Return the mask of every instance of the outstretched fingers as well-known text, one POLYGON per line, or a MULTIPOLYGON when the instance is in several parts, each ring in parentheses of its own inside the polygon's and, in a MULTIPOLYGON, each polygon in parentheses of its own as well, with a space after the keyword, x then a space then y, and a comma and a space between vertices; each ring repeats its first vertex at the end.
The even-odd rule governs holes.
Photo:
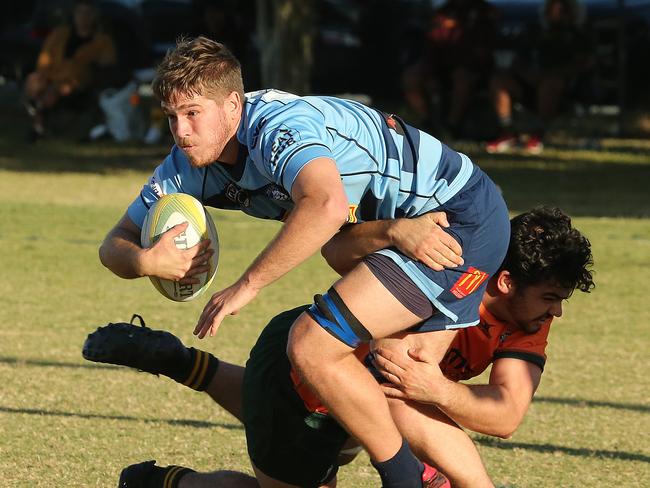
POLYGON ((387 380, 396 385, 402 385, 402 376, 405 371, 404 367, 398 363, 400 363, 399 354, 380 348, 374 351, 374 357, 373 362, 380 372, 387 380))

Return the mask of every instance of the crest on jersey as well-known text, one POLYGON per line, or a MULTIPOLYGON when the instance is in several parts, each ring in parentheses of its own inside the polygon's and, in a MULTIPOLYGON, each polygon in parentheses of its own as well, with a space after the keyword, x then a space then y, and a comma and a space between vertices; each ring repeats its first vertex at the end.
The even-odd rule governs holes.
POLYGON ((490 324, 486 322, 482 321, 481 320, 477 326, 477 327, 487 338, 491 338, 490 328, 490 324))
POLYGON ((300 139, 299 132, 284 125, 282 125, 277 130, 277 135, 272 145, 270 159, 271 170, 275 171, 281 154, 289 147, 296 143, 300 139))
POLYGON ((358 207, 358 205, 349 204, 349 211, 347 221, 349 223, 357 223, 358 221, 357 214, 356 216, 356 211, 358 207))
POLYGON ((264 192, 268 198, 275 200, 282 201, 287 201, 291 198, 289 194, 281 187, 278 185, 272 184, 268 185, 264 188, 264 192))
POLYGON ((469 267, 467 271, 461 276, 453 286, 451 290, 451 293, 458 298, 463 298, 469 295, 478 289, 481 284, 487 279, 488 275, 484 272, 473 267, 469 267))
POLYGON ((256 125, 251 139, 251 146, 254 147, 257 143, 260 133, 263 127, 266 125, 267 121, 266 117, 262 117, 256 125))
POLYGON ((506 341, 505 340, 513 333, 510 331, 506 331, 500 335, 499 339, 499 343, 502 344, 506 341))
POLYGON ((154 175, 150 178, 149 182, 149 186, 151 189, 156 195, 156 196, 161 197, 164 195, 161 185, 159 184, 155 175, 154 175))

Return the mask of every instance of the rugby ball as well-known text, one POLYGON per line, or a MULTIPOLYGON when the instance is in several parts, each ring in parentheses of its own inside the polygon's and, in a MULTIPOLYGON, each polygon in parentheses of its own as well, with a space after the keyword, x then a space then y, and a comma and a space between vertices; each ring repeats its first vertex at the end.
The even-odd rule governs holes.
POLYGON ((200 202, 190 195, 181 193, 171 193, 163 196, 150 208, 145 218, 141 231, 141 244, 143 248, 148 248, 154 244, 164 232, 177 225, 185 222, 189 223, 187 229, 174 240, 178 249, 187 249, 206 239, 210 239, 210 246, 214 252, 209 261, 209 271, 195 276, 200 282, 196 284, 182 284, 178 282, 150 276, 150 280, 158 291, 165 297, 175 301, 182 302, 191 300, 202 294, 210 285, 216 273, 219 255, 219 245, 217 232, 212 218, 200 202))

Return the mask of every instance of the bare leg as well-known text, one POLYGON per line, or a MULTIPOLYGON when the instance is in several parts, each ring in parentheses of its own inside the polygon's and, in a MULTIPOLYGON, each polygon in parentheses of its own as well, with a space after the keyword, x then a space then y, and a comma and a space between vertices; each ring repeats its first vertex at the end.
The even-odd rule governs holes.
POLYGON ((462 429, 434 406, 419 404, 392 399, 389 402, 391 412, 398 427, 411 446, 413 450, 420 459, 436 467, 447 476, 454 488, 494 488, 474 443, 462 429))
POLYGON ((242 404, 242 388, 245 369, 243 366, 235 365, 224 361, 220 361, 219 366, 214 376, 208 385, 205 391, 215 402, 239 420, 243 422, 242 404))
POLYGON ((179 488, 259 488, 260 485, 255 478, 244 473, 232 471, 218 471, 210 473, 189 473, 181 478, 179 484, 179 488))
POLYGON ((490 92, 494 108, 499 120, 512 120, 512 84, 509 78, 505 75, 497 75, 490 81, 490 92))
POLYGON ((469 105, 471 94, 476 82, 476 75, 468 69, 464 67, 460 67, 453 70, 452 75, 452 84, 450 110, 448 119, 450 127, 458 128, 469 105))
MULTIPOLYGON (((295 323, 290 334, 288 349, 291 361, 301 375, 316 392, 323 402, 348 432, 359 440, 374 461, 381 462, 392 458, 402 446, 402 437, 390 415, 387 402, 377 382, 353 354, 352 348, 330 335, 307 314, 303 314, 295 323)), ((335 284, 335 288, 349 309, 375 338, 388 336, 418 323, 422 320, 404 307, 374 276, 365 265, 361 264, 335 284)), ((445 351, 454 335, 441 332, 436 338, 440 350, 445 351)))
MULTIPOLYGON (((450 480, 454 488, 494 488, 474 443, 458 425, 435 406, 396 399, 387 399, 391 414, 399 430, 409 443, 413 451, 419 458, 442 471, 450 480)), ((427 345, 432 341, 437 348, 436 336, 440 332, 430 332, 415 334, 397 334, 393 337, 377 341, 377 346, 406 356, 408 350, 415 348, 436 351, 427 345)), ((444 350, 434 354, 444 354, 444 350)))
MULTIPOLYGON (((300 488, 300 487, 282 482, 268 476, 264 473, 251 462, 254 471, 258 482, 260 487, 265 488, 300 488)), ((325 485, 323 485, 319 488, 336 488, 337 483, 335 478, 325 485)), ((248 484, 246 486, 242 488, 248 488, 248 484)), ((186 488, 184 487, 178 487, 181 488, 186 488)))
POLYGON ((549 123, 557 114, 559 110, 560 103, 564 89, 564 81, 562 77, 557 75, 547 75, 542 77, 539 83, 537 93, 537 109, 540 117, 545 125, 549 123))
MULTIPOLYGON (((226 410, 243 423, 242 402, 242 388, 245 369, 243 366, 235 365, 224 361, 220 361, 219 367, 205 391, 212 399, 216 403, 226 410)), ((259 479, 240 472, 232 471, 217 471, 209 473, 190 473, 181 478, 178 488, 259 488, 260 486, 272 488, 288 488, 293 486, 270 478, 253 466, 256 475, 259 479)), ((335 479, 320 488, 336 488, 336 479, 335 479)), ((354 455, 348 461, 354 460, 354 455)))
POLYGON ((430 105, 429 98, 427 94, 427 83, 428 75, 421 62, 407 67, 402 78, 404 94, 406 100, 410 108, 414 110, 418 117, 424 119, 429 115, 430 109, 430 105))

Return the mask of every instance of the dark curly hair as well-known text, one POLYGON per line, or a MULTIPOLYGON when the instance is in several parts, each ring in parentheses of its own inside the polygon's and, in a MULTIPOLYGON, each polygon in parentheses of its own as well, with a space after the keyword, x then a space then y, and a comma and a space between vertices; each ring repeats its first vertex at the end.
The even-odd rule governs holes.
POLYGON ((508 252, 500 269, 509 271, 516 285, 521 288, 545 282, 551 282, 561 287, 573 290, 577 289, 588 293, 595 285, 593 281, 591 268, 593 261, 590 241, 571 225, 571 219, 558 208, 540 206, 511 219, 511 234, 508 252))

